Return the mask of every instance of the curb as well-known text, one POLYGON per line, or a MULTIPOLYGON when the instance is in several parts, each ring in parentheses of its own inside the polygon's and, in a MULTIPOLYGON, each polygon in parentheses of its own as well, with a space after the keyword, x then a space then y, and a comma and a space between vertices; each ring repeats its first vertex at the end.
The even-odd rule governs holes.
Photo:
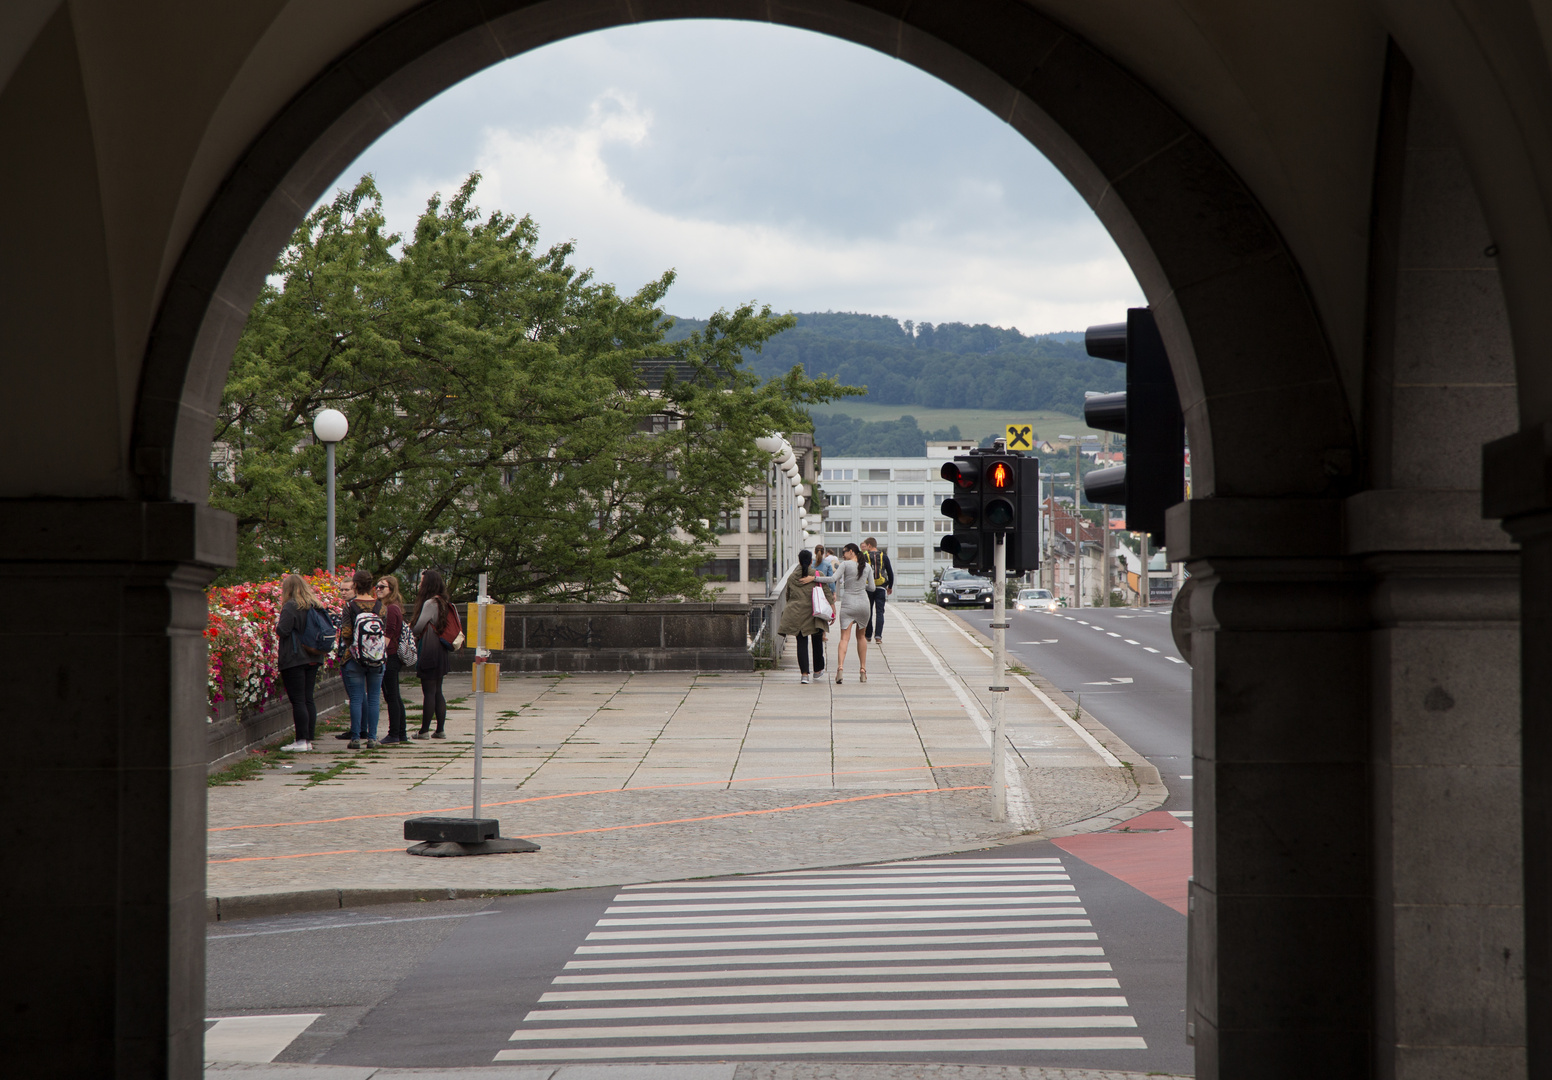
MULTIPOLYGON (((1036 672, 1027 677, 1014 676, 1029 683, 1071 715, 1103 746, 1119 760, 1127 771, 1136 789, 1136 794, 1130 799, 1099 815, 1048 830, 1037 830, 1017 838, 994 842, 991 846, 1050 839, 1105 830, 1163 805, 1170 795, 1158 769, 1090 713, 1081 709, 1073 699, 1036 672)), ((953 613, 936 609, 971 640, 990 651, 991 639, 953 613)))
MULTIPOLYGON (((234 919, 336 910, 383 904, 482 898, 505 894, 503 890, 433 887, 429 888, 337 889, 319 889, 236 895, 223 897, 207 896, 207 922, 212 923, 234 919)), ((523 893, 561 890, 516 890, 523 893)))

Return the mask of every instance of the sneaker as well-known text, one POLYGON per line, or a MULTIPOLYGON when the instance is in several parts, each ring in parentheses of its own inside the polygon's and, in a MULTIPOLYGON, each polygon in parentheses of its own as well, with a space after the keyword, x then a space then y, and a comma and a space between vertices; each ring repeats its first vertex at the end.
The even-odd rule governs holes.
POLYGON ((351 739, 346 746, 350 749, 361 749, 361 742, 357 739, 351 739))
POLYGON ((335 738, 341 740, 347 740, 352 738, 351 734, 347 731, 336 734, 335 738))
POLYGON ((280 748, 284 752, 298 752, 308 749, 308 744, 304 741, 299 740, 280 748))
POLYGON ((431 738, 436 739, 445 739, 446 737, 445 732, 441 730, 438 730, 431 735, 431 738))
POLYGON ((377 749, 381 744, 375 739, 369 738, 366 743, 366 749, 377 749))
POLYGON ((304 742, 304 749, 307 751, 314 751, 315 747, 314 746, 313 741, 309 740, 304 742))
POLYGON ((802 674, 800 681, 801 684, 810 684, 811 680, 810 675, 806 674, 802 674))
POLYGON ((882 643, 882 638, 881 634, 875 636, 872 640, 872 644, 881 645, 882 643))
POLYGON ((379 742, 380 746, 396 745, 404 742, 405 740, 394 737, 388 737, 379 742))
POLYGON ((416 740, 424 740, 431 736, 424 730, 414 734, 412 738, 416 740))

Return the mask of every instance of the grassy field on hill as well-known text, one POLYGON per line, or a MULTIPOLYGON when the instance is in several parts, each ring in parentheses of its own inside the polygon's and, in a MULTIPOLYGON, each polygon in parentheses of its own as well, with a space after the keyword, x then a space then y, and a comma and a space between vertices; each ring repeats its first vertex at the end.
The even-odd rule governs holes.
POLYGON ((905 415, 914 416, 920 428, 928 432, 958 426, 962 437, 977 442, 986 435, 1001 434, 1008 423, 1027 423, 1033 426, 1038 437, 1054 439, 1058 434, 1080 435, 1101 433, 1084 425, 1082 421, 1064 413, 1036 410, 992 410, 957 408, 932 408, 916 405, 883 404, 854 399, 842 399, 812 410, 819 413, 840 414, 872 422, 896 420, 905 415))

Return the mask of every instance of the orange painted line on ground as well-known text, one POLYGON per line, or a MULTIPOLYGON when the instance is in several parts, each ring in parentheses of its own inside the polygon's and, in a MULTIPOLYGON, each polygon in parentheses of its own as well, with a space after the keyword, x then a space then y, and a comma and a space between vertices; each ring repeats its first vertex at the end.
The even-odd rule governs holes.
MULTIPOLYGON (((932 766, 899 767, 766 777, 754 777, 726 780, 650 785, 632 788, 603 789, 537 796, 482 804, 483 807, 505 806, 536 801, 629 791, 643 791, 734 783, 882 773, 886 772, 975 767, 987 763, 979 762, 932 766)), ((211 827, 206 832, 211 832, 321 824, 389 817, 401 817, 412 814, 426 815, 472 809, 472 803, 460 806, 417 811, 402 811, 368 814, 321 819, 211 827)))
MULTIPOLYGON (((903 792, 890 792, 766 809, 731 812, 700 817, 540 834, 529 834, 518 838, 528 839, 613 831, 683 823, 692 823, 733 817, 759 815, 901 796, 987 789, 990 785, 973 785, 961 787, 926 789, 903 792)), ((383 853, 404 851, 402 847, 383 849, 355 849, 270 856, 256 856, 209 860, 207 864, 216 864, 366 853, 383 853)))

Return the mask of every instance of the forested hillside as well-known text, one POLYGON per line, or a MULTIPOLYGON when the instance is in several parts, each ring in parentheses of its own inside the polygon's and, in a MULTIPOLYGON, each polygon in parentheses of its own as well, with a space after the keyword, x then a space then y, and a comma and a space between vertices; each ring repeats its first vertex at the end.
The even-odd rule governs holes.
MULTIPOLYGON (((747 357, 748 366, 761 377, 776 376, 801 363, 808 375, 829 374, 844 384, 868 387, 865 402, 957 408, 1052 410, 1080 416, 1085 391, 1124 390, 1123 365, 1086 356, 1080 332, 1028 337, 1013 329, 955 323, 913 325, 887 316, 830 312, 797 314, 797 325, 768 340, 761 353, 747 357)), ((705 326, 700 320, 680 319, 667 337, 677 339, 705 326)))

